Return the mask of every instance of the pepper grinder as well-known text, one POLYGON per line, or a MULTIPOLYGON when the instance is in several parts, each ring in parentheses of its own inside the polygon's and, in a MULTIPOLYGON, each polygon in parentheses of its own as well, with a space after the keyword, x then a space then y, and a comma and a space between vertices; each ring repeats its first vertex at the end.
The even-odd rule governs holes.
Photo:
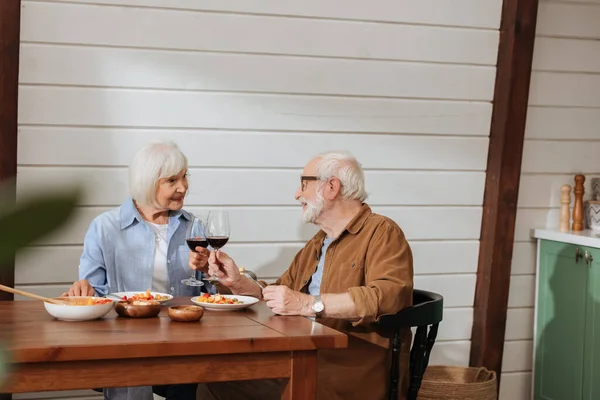
POLYGON ((559 229, 561 232, 565 232, 569 231, 570 215, 570 206, 571 198, 570 194, 571 190, 571 185, 561 185, 561 199, 560 220, 559 229))
POLYGON ((573 209, 573 214, 572 231, 581 231, 584 229, 583 222, 583 201, 584 189, 585 175, 579 174, 574 177, 575 182, 574 195, 575 197, 573 209))

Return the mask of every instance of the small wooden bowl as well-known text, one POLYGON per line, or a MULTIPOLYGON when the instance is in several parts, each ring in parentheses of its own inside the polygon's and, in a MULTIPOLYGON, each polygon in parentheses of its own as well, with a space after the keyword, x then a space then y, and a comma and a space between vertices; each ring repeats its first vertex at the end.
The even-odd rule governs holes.
POLYGON ((202 317, 204 313, 204 309, 202 307, 194 305, 181 305, 177 306, 173 306, 169 307, 168 311, 168 315, 171 320, 179 322, 194 322, 199 321, 202 317))
POLYGON ((156 317, 160 313, 161 309, 161 305, 159 302, 151 300, 150 301, 142 300, 129 300, 125 301, 120 301, 115 304, 115 310, 119 316, 123 317, 136 318, 147 318, 156 317))

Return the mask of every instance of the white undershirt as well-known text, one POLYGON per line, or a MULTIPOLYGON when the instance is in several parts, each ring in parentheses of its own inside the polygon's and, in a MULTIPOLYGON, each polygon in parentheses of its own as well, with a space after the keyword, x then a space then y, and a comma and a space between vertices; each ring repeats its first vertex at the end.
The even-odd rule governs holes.
POLYGON ((153 274, 152 291, 167 293, 168 283, 167 259, 168 245, 168 224, 156 224, 148 222, 155 233, 156 243, 154 257, 154 265, 153 274))

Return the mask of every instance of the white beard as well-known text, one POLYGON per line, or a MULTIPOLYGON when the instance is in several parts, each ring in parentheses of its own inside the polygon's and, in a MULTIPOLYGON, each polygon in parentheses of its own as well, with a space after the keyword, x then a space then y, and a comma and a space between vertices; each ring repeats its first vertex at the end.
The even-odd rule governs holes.
POLYGON ((316 198, 314 201, 310 202, 303 198, 299 199, 302 203, 306 203, 306 209, 302 213, 301 218, 304 223, 315 223, 317 219, 323 214, 325 208, 325 204, 324 199, 321 192, 317 190, 316 198))

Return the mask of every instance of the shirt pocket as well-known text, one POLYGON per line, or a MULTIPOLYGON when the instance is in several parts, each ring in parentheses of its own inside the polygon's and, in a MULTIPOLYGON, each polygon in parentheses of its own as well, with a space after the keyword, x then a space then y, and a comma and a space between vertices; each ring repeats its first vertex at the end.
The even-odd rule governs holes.
POLYGON ((365 286, 365 265, 364 260, 347 260, 349 261, 340 262, 337 267, 334 264, 331 274, 331 285, 334 287, 339 287, 339 290, 345 291, 350 287, 365 286))

